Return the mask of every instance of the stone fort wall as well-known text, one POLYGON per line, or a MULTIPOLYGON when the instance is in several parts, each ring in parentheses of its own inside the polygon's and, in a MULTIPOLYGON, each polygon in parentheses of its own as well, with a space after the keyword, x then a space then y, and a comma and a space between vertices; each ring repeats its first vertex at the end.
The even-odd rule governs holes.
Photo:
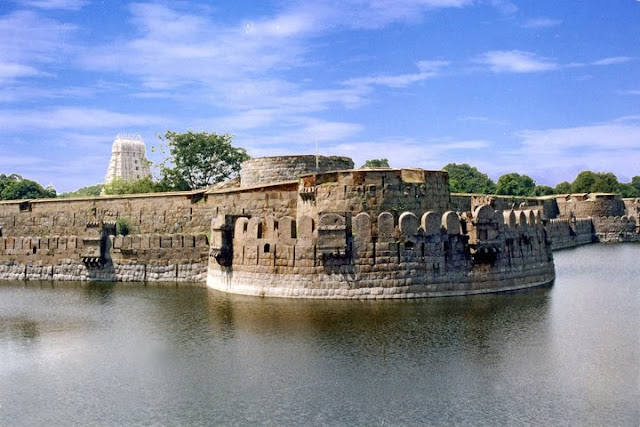
POLYGON ((335 172, 319 175, 308 175, 300 178, 298 192, 298 217, 306 215, 316 218, 320 212, 348 212, 354 216, 361 212, 365 212, 372 216, 377 216, 380 212, 387 211, 393 213, 396 218, 403 212, 412 212, 416 215, 420 215, 426 211, 444 212, 450 209, 448 182, 448 173, 441 171, 427 171, 420 169, 380 169, 378 170, 359 170, 335 172))
POLYGON ((243 162, 240 174, 241 178, 241 185, 245 187, 270 184, 279 182, 297 180, 300 176, 312 173, 321 173, 332 171, 353 169, 354 165, 353 161, 349 157, 331 156, 299 155, 295 156, 281 156, 254 158, 243 162))
POLYGON ((201 281, 205 280, 208 252, 208 231, 215 208, 206 203, 205 191, 123 196, 0 202, 0 279, 15 280, 45 280, 170 281, 201 281), (130 227, 129 236, 115 236, 117 220, 126 220, 130 227))
POLYGON ((537 286, 552 281, 554 276, 551 248, 539 215, 532 211, 497 212, 487 206, 481 206, 469 217, 461 217, 450 211, 441 214, 429 210, 418 217, 412 212, 402 212, 397 219, 391 212, 383 212, 374 217, 365 212, 353 216, 348 213, 328 213, 320 215, 318 220, 306 215, 297 220, 292 217, 243 217, 215 225, 212 230, 212 251, 223 252, 230 249, 226 256, 210 257, 207 284, 212 288, 234 293, 268 296, 331 298, 409 298, 429 296, 461 295, 537 286))

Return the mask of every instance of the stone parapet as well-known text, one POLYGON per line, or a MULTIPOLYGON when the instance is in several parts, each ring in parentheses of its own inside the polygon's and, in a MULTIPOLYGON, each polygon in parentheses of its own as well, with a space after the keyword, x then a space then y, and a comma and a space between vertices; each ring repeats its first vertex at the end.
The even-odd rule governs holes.
POLYGON ((306 215, 297 221, 291 217, 274 217, 230 218, 212 229, 212 242, 207 281, 208 286, 226 292, 266 296, 326 298, 406 298, 483 293, 525 288, 550 283, 554 277, 553 257, 539 213, 532 210, 497 212, 487 205, 479 207, 471 216, 459 216, 451 210, 442 214, 433 211, 425 212, 419 217, 412 212, 404 212, 397 216, 385 211, 374 217, 363 211, 354 217, 348 213, 321 213, 317 221, 306 215))

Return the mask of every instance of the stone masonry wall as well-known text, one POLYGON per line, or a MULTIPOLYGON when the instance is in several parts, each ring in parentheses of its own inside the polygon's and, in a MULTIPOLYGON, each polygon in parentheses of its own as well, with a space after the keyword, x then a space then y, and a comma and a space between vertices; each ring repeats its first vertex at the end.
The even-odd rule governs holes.
POLYGON ((353 161, 349 157, 331 156, 297 155, 295 156, 287 156, 265 157, 251 159, 243 162, 240 174, 241 178, 241 186, 245 187, 270 184, 286 181, 296 180, 302 175, 313 173, 321 173, 332 171, 353 169, 354 165, 353 161))
POLYGON ((84 230, 87 223, 93 221, 113 222, 120 218, 127 218, 135 233, 203 233, 208 231, 210 220, 216 208, 207 202, 204 191, 161 193, 138 195, 96 197, 65 199, 41 199, 29 201, 18 201, 0 202, 0 227, 4 236, 47 236, 54 235, 79 236, 84 230))
POLYGON ((577 218, 600 217, 612 217, 625 215, 625 205, 620 195, 614 194, 605 194, 596 193, 592 194, 572 194, 564 196, 558 196, 555 198, 558 206, 558 217, 563 218, 569 218, 573 216, 577 218))
POLYGON ((457 212, 471 212, 481 205, 488 204, 497 210, 507 210, 514 208, 524 209, 525 208, 530 209, 537 206, 542 207, 545 201, 540 198, 513 196, 456 193, 452 193, 450 197, 450 208, 457 212))
POLYGON ((85 262, 83 253, 88 248, 84 247, 84 239, 74 236, 23 237, 19 238, 7 237, 0 237, 0 280, 17 280, 136 281, 201 282, 205 281, 208 256, 208 241, 205 234, 152 234, 146 235, 109 236, 106 241, 108 257, 103 265, 85 262))
POLYGON ((215 208, 206 202, 204 191, 142 195, 1 202, 0 207, 0 279, 52 280, 165 281, 205 281, 209 241, 206 237, 215 208), (132 235, 107 237, 94 227, 108 225, 109 233, 115 234, 116 219, 127 219, 132 235))
POLYGON ((561 219, 550 219, 546 226, 547 233, 551 241, 553 250, 560 250, 594 242, 595 238, 592 219, 588 218, 576 219, 577 218, 569 219, 559 218, 561 219))
POLYGON ((237 218, 230 226, 234 233, 225 233, 223 228, 212 228, 212 242, 225 246, 223 236, 219 241, 215 236, 233 235, 232 252, 226 266, 210 257, 207 284, 211 287, 228 292, 267 296, 333 298, 404 298, 470 294, 522 288, 549 283, 554 277, 552 254, 539 217, 531 211, 514 212, 502 219, 502 214, 489 207, 479 211, 471 218, 462 218, 450 211, 443 214, 428 211, 419 217, 412 212, 402 212, 397 220, 391 212, 383 212, 373 218, 364 211, 353 217, 348 213, 341 215, 334 213, 321 215, 317 222, 306 214, 297 221, 292 217, 237 218))
POLYGON ((357 170, 305 176, 300 179, 297 217, 308 215, 315 218, 322 212, 349 212, 354 216, 360 212, 365 212, 373 216, 383 211, 391 212, 397 218, 401 212, 410 211, 417 215, 429 210, 442 213, 449 209, 448 173, 441 171, 427 171, 419 169, 383 169, 379 170, 357 170))

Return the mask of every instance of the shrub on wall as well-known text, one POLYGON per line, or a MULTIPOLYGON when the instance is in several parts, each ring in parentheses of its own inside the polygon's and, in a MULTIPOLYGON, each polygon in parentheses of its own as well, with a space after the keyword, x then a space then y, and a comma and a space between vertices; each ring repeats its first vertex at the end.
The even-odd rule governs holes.
POLYGON ((129 234, 132 230, 132 227, 130 221, 126 218, 118 218, 116 221, 116 234, 125 236, 129 234))

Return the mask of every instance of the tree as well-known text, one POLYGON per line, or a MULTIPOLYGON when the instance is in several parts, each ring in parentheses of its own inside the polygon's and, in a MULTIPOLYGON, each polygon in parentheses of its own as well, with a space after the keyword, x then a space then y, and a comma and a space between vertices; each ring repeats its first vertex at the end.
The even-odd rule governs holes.
POLYGON ((206 187, 234 176, 238 174, 242 162, 250 158, 244 149, 231 146, 232 136, 228 134, 219 135, 215 133, 197 132, 178 133, 169 131, 161 139, 166 142, 169 148, 169 157, 160 165, 161 173, 160 185, 167 190, 187 190, 206 187))
POLYGON ((544 185, 536 185, 533 190, 531 194, 533 196, 544 196, 551 195, 555 194, 555 191, 552 187, 544 185))
POLYGON ((635 198, 640 197, 640 176, 633 176, 631 182, 627 183, 620 183, 620 192, 623 197, 631 198, 635 198))
POLYGON ((157 184, 152 181, 150 177, 146 177, 139 180, 132 181, 128 181, 117 178, 106 184, 104 184, 104 194, 109 195, 135 194, 144 193, 151 193, 159 191, 163 189, 157 184))
POLYGON ((554 187, 554 190, 555 194, 568 194, 572 192, 571 187, 571 183, 567 182, 568 181, 564 181, 559 183, 554 187))
POLYGON ((570 186, 573 193, 590 193, 594 192, 615 193, 620 192, 620 184, 616 176, 612 173, 607 173, 601 172, 595 173, 591 171, 582 171, 577 176, 570 186))
POLYGON ((98 196, 101 194, 104 184, 98 184, 82 187, 74 191, 59 194, 58 197, 77 197, 98 196))
POLYGON ((472 167, 468 164, 460 164, 450 163, 443 167, 443 170, 447 171, 449 176, 449 183, 450 191, 454 193, 471 193, 494 194, 496 189, 495 184, 488 176, 488 175, 481 172, 476 168, 472 167))
POLYGON ((361 170, 363 168, 388 168, 390 167, 389 162, 387 158, 381 158, 379 159, 372 159, 366 160, 364 164, 361 166, 361 170))
POLYGON ((5 200, 31 199, 42 198, 56 198, 56 192, 54 188, 49 186, 45 188, 40 184, 34 181, 22 178, 20 175, 16 174, 6 175, 1 173, 0 178, 0 199, 5 200))
POLYGON ((497 194, 503 195, 526 196, 531 196, 536 186, 535 181, 530 177, 526 175, 521 175, 517 173, 511 173, 500 176, 496 184, 496 190, 497 194))

